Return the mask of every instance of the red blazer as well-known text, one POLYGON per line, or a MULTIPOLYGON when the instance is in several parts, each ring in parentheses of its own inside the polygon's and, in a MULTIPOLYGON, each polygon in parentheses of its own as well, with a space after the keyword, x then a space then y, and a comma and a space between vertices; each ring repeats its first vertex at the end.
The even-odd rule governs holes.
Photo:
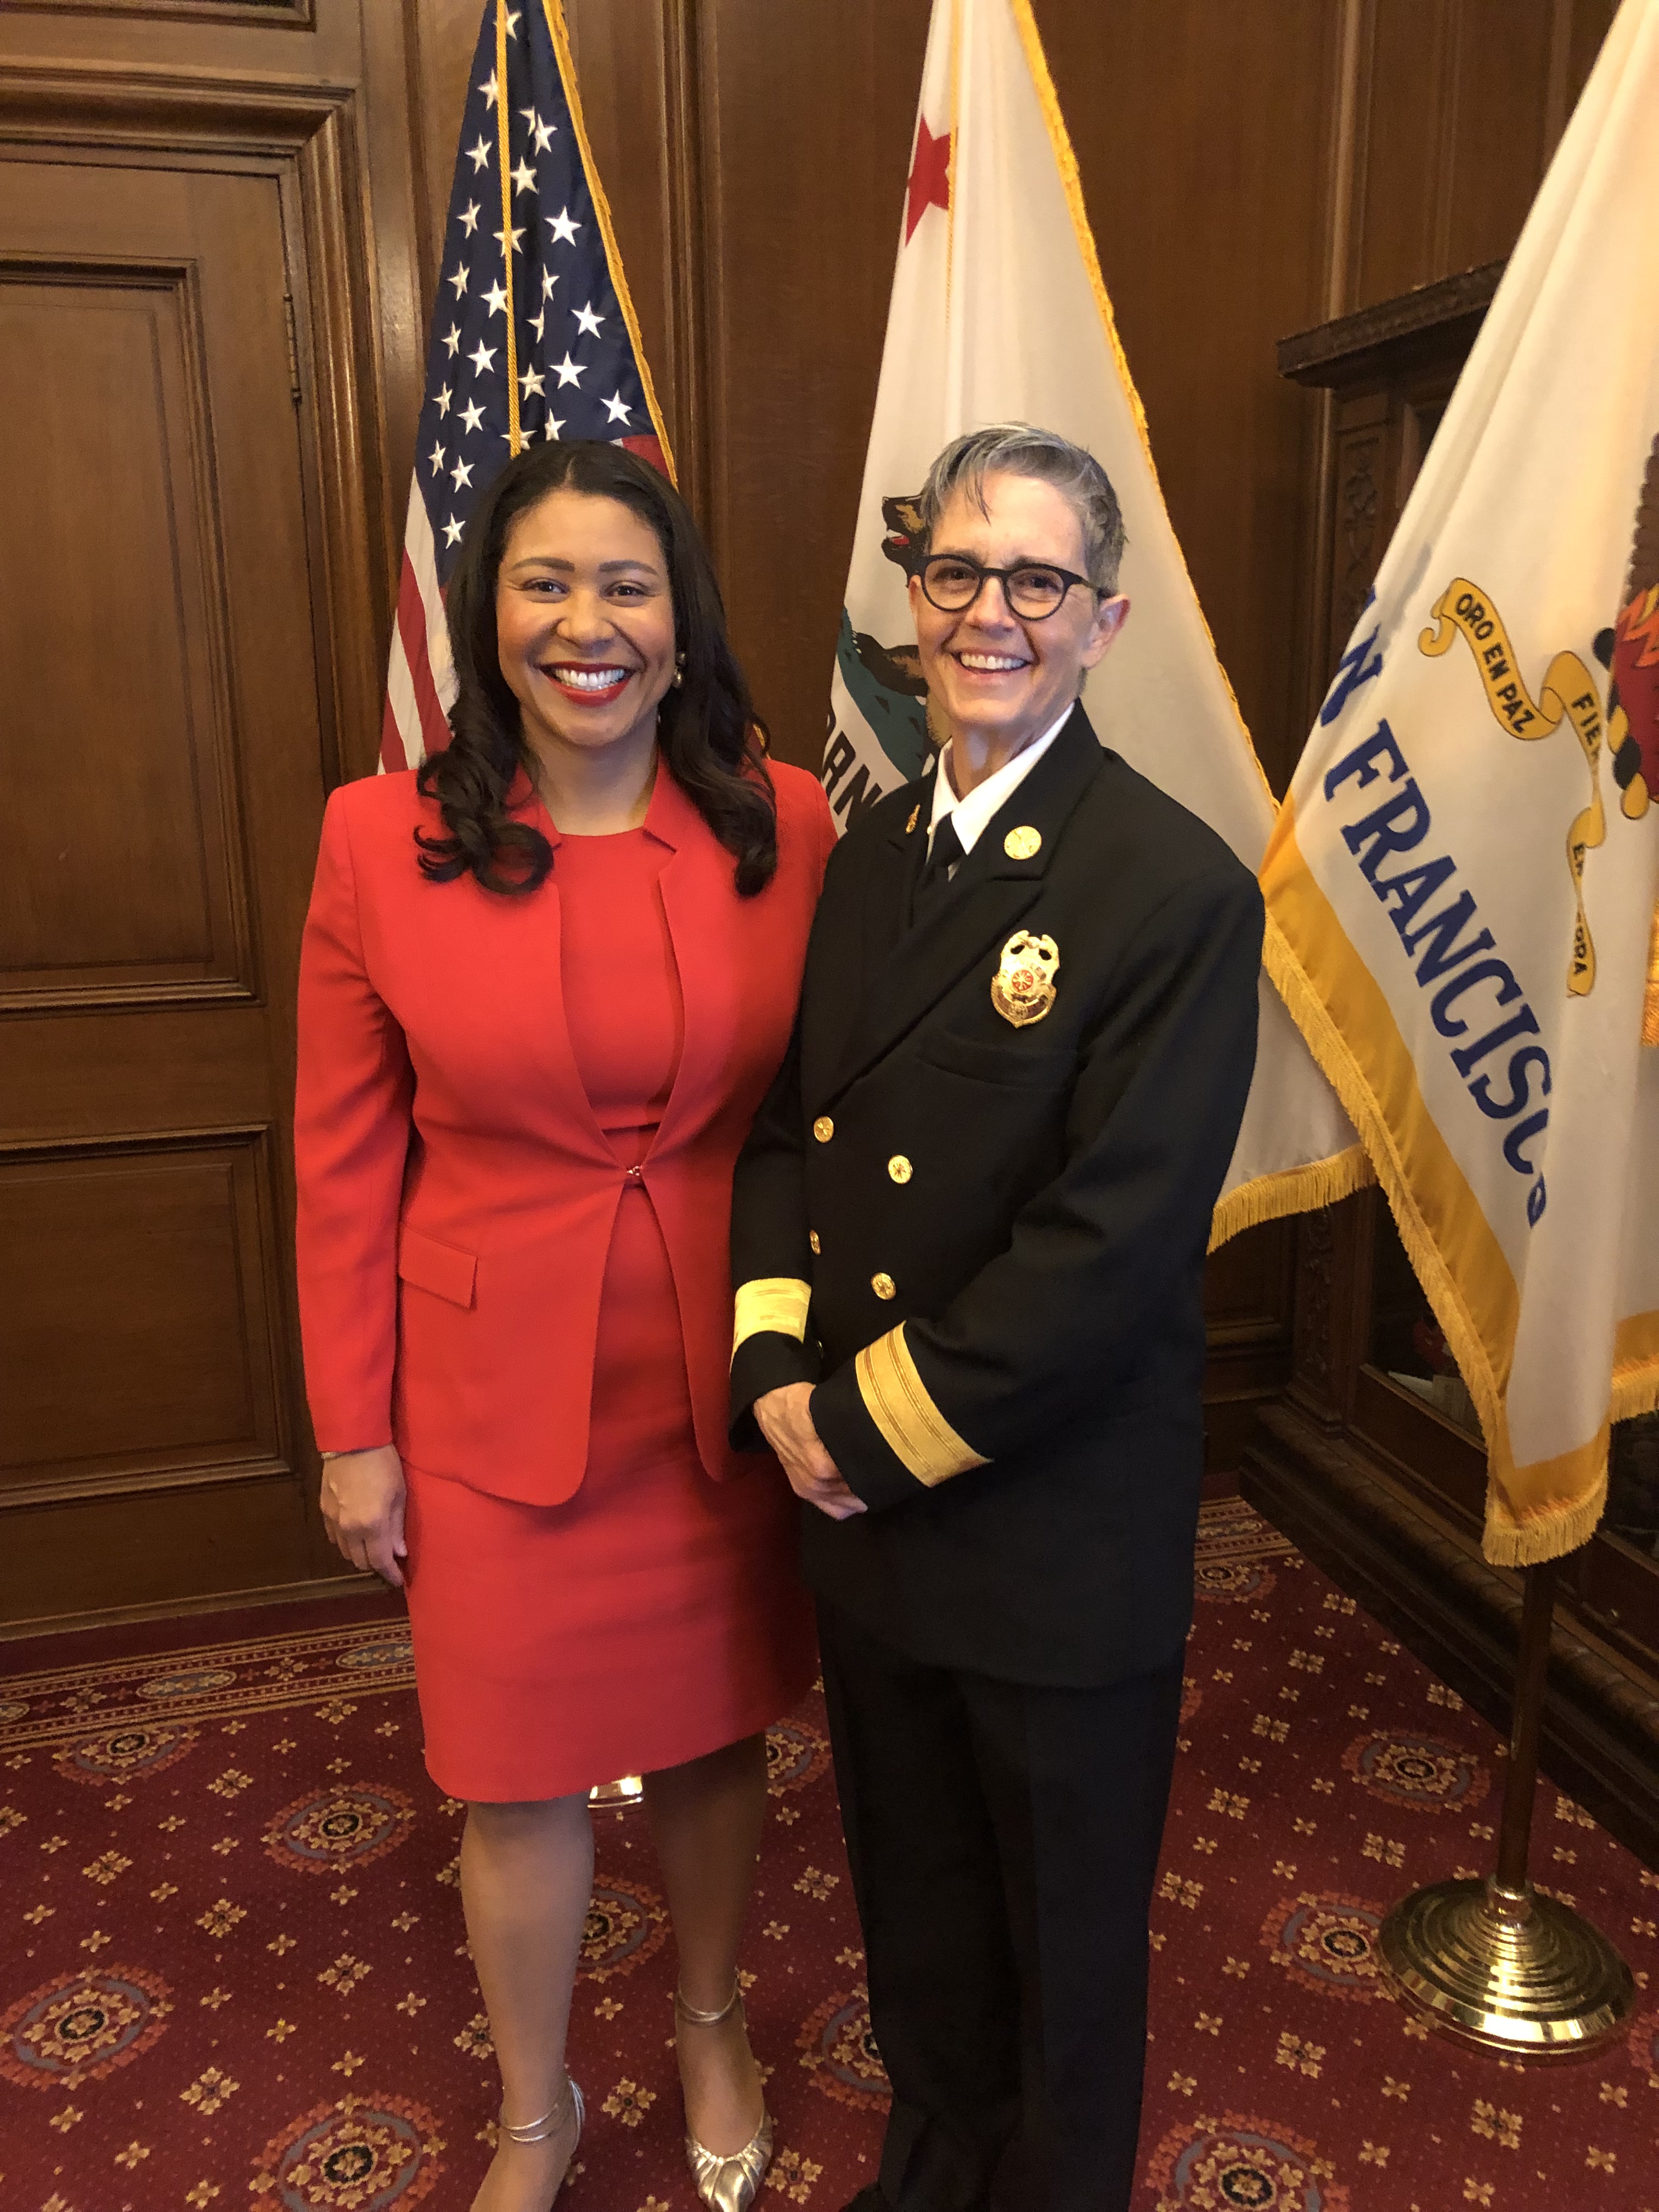
MULTIPOLYGON (((574 1059, 562 1012, 557 833, 521 776, 514 802, 555 844, 553 874, 526 898, 487 893, 470 875, 438 885, 420 875, 412 831, 441 825, 407 773, 343 786, 329 800, 301 954, 295 1136, 299 1285, 307 1389, 319 1448, 342 1451, 394 1442, 408 1463, 507 1498, 550 1504, 570 1498, 584 1476, 601 1280, 626 1174, 595 1120, 574 1059)), ((732 860, 664 767, 644 826, 673 850, 659 879, 684 999, 683 1058, 643 1178, 659 1218, 678 1291, 699 1456, 717 1480, 738 1466, 726 1439, 732 1305, 727 1237, 733 1163, 788 1042, 811 918, 834 833, 823 790, 808 773, 777 765, 778 872, 757 897, 737 895, 732 860)))

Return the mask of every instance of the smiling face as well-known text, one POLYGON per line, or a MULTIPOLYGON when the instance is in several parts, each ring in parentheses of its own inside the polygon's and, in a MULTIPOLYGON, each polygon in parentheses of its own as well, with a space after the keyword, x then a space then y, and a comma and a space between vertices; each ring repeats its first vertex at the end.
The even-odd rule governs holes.
POLYGON ((509 531, 496 582, 495 611, 499 661, 502 676, 520 705, 524 738, 535 750, 599 752, 618 744, 650 743, 659 706, 675 672, 675 620, 664 550, 651 526, 629 507, 611 498, 561 488, 516 518, 509 531))
MULTIPOLYGON (((994 757, 991 766, 1012 757, 1052 725, 1078 696, 1085 673, 1103 657, 1128 610, 1122 595, 1103 600, 1093 591, 1073 586, 1054 613, 1037 622, 1024 621, 1011 611, 1000 581, 988 580, 970 608, 947 614, 933 606, 914 577, 908 586, 923 674, 952 734, 994 757)), ((1085 564, 1082 524, 1068 500, 1054 486, 1036 479, 1000 472, 983 479, 985 512, 959 488, 947 502, 929 541, 931 555, 961 554, 987 567, 1012 568, 1025 563, 1049 563, 1083 574, 1085 564)))

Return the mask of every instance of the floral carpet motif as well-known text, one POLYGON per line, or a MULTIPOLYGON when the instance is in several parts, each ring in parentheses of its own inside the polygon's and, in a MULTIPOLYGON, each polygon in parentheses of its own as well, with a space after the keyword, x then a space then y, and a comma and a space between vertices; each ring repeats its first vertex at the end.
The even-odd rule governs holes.
MULTIPOLYGON (((468 1961, 456 1879, 461 1808, 424 1777, 405 1627, 391 1601, 244 1615, 237 1621, 105 1632, 0 1650, 0 2204, 13 2212, 463 2212, 489 2154, 497 2093, 489 2026, 468 1961)), ((1525 2071, 1433 2039, 1389 1996, 1376 1949, 1382 1916, 1409 1887, 1489 1865, 1503 1771, 1492 1734, 1245 1505, 1206 1507, 1176 1779, 1153 1915, 1152 2025, 1137 2212, 1659 2212, 1659 1882, 1553 1789, 1540 1791, 1534 1871, 1620 1943, 1642 1984, 1640 2014, 1620 2044, 1579 2066, 1525 2071)), ((835 2212, 873 2175, 885 2107, 819 1699, 815 1696, 771 1735, 770 1810, 745 1958, 746 2003, 778 2131, 763 2209, 835 2212)), ((641 1811, 599 1814, 596 1878, 573 2018, 571 2061, 590 2108, 570 2212, 693 2212, 672 2049, 672 1939, 641 1811)))

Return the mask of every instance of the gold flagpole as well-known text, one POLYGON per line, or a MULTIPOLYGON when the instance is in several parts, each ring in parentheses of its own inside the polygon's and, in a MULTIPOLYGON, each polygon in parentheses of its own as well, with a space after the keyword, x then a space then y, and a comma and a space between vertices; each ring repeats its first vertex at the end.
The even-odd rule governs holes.
POLYGON ((1608 1941, 1582 1916, 1533 1887, 1528 1871, 1539 1743, 1559 1561, 1526 1569, 1517 1672, 1496 1869, 1484 1880, 1455 1880, 1425 1887, 1402 1899, 1383 1920, 1379 1943, 1385 1968, 1399 1996, 1425 2019, 1460 2041, 1518 2060, 1563 2059, 1589 2053, 1617 2034, 1635 2006, 1635 1986, 1630 1968, 1608 1941))

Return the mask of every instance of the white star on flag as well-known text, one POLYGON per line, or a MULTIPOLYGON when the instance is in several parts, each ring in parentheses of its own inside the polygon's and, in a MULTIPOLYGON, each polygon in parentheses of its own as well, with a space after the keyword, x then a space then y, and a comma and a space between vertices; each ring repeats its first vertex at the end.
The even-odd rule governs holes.
POLYGON ((580 310, 574 311, 580 331, 597 337, 600 335, 600 328, 605 319, 595 313, 591 303, 580 310))
POLYGON ((465 151, 465 157, 472 161, 476 173, 488 165, 491 150, 488 139, 481 134, 477 144, 465 151))
POLYGON ((612 422, 629 422, 631 410, 623 402, 619 392, 605 401, 609 420, 612 422))
POLYGON ((477 219, 482 210, 479 204, 474 201, 460 213, 459 219, 464 226, 470 237, 475 233, 477 219))
POLYGON ((481 374, 490 369, 493 365, 495 349, 486 346, 481 342, 470 357, 477 369, 481 374))
POLYGON ((552 242, 566 241, 574 245, 577 231, 582 227, 570 219, 568 205, 558 216, 546 218, 552 234, 552 242))
POLYGON ((574 384, 579 385, 580 377, 584 372, 584 368, 574 363, 568 349, 566 356, 561 363, 554 365, 559 376, 561 386, 574 384))

